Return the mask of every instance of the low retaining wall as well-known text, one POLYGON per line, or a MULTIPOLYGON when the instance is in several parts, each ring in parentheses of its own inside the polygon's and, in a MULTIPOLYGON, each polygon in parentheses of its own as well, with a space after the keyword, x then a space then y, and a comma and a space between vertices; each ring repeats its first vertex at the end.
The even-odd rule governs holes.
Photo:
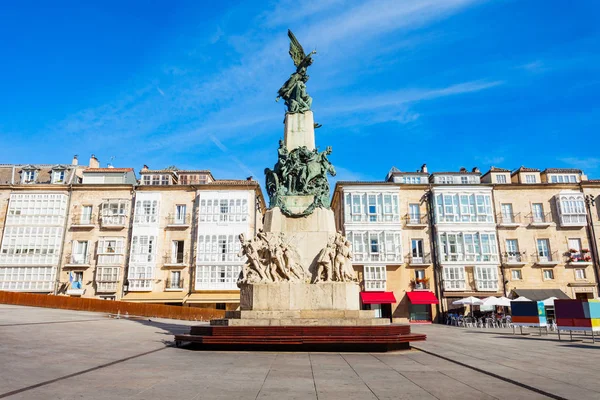
POLYGON ((224 318, 225 314, 225 310, 212 310, 190 307, 173 306, 157 304, 138 303, 95 299, 27 293, 0 291, 0 304, 9 304, 27 306, 51 308, 96 312, 102 312, 106 313, 137 316, 186 320, 206 321, 224 318))

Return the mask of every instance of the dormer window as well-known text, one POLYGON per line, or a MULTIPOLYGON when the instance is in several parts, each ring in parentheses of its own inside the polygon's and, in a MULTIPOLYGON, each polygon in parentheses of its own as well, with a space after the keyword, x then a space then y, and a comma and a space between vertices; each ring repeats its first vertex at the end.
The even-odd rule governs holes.
POLYGON ((52 183, 55 184, 59 184, 64 183, 65 177, 65 170, 56 170, 56 169, 52 171, 52 183))
POLYGON ((37 177, 37 173, 36 169, 32 168, 26 168, 28 169, 23 169, 22 174, 22 183, 26 184, 35 183, 36 177, 37 177))

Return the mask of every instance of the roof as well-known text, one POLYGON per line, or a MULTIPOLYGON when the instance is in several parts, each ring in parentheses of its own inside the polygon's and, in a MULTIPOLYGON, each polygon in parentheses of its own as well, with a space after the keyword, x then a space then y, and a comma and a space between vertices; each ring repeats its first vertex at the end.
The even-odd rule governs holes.
POLYGON ((145 170, 143 169, 139 171, 141 173, 139 174, 156 173, 164 173, 175 174, 179 171, 166 169, 158 170, 145 170))
POLYGON ((548 168, 543 171, 543 173, 570 173, 583 174, 582 170, 573 168, 548 168))
POLYGON ((571 299, 564 292, 559 289, 513 289, 512 293, 516 294, 515 298, 522 296, 534 301, 541 301, 547 299, 551 297, 555 297, 559 299, 571 299))
POLYGON ((431 176, 442 175, 475 175, 480 176, 481 174, 481 172, 474 172, 470 171, 466 170, 468 171, 461 171, 455 172, 457 171, 441 172, 435 172, 431 173, 431 176))
POLYGON ((118 173, 129 172, 133 172, 134 168, 88 168, 83 171, 85 173, 100 173, 111 172, 118 173))
POLYGON ((206 185, 217 185, 222 184, 241 185, 257 185, 258 183, 257 181, 244 179, 244 180, 225 179, 222 179, 218 180, 214 180, 216 181, 206 183, 206 185))
POLYGON ((346 185, 396 185, 398 184, 394 182, 384 181, 337 181, 336 184, 341 186, 346 185))
POLYGON ((517 169, 513 171, 511 175, 514 175, 518 173, 525 172, 540 172, 540 170, 538 169, 533 168, 529 168, 522 166, 517 169))
POLYGON ((490 170, 487 172, 511 172, 511 170, 497 167, 493 166, 491 166, 490 170))

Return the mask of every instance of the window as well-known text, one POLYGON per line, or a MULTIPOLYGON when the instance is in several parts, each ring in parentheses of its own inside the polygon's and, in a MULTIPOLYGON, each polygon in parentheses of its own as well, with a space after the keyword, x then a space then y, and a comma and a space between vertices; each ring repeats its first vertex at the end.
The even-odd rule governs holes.
POLYGON ((136 203, 134 223, 156 223, 158 220, 158 201, 154 200, 138 200, 136 203))
POLYGON ((505 243, 506 243, 506 258, 508 262, 520 262, 521 260, 521 255, 519 251, 518 243, 517 239, 507 239, 505 243))
POLYGON ((88 225, 92 223, 92 206, 86 205, 82 207, 82 212, 80 216, 80 224, 84 225, 88 225))
POLYGON ((52 183, 56 184, 59 183, 64 183, 65 174, 65 170, 53 170, 52 173, 52 183))
POLYGON ((538 257, 539 261, 544 262, 552 261, 551 258, 550 250, 549 241, 548 239, 538 239, 537 241, 537 245, 538 257))
POLYGON ((110 226, 120 226, 125 225, 125 220, 129 203, 129 201, 124 199, 110 199, 104 201, 101 205, 100 209, 101 215, 101 222, 103 227, 110 226))
POLYGON ((568 243, 570 258, 571 261, 582 261, 581 246, 581 239, 577 238, 568 238, 568 243))
POLYGON ((587 221, 586 211, 584 201, 583 193, 575 193, 577 194, 561 195, 558 196, 558 207, 560 215, 561 226, 580 225, 585 225, 587 221))
POLYGON ((491 194, 468 194, 444 193, 436 195, 435 200, 436 222, 494 222, 492 210, 491 199, 491 194))
POLYGON ((170 274, 170 279, 168 283, 168 288, 173 289, 182 289, 183 287, 181 279, 181 271, 171 271, 170 274))
POLYGON ((554 275, 553 270, 549 269, 545 269, 544 271, 543 269, 543 276, 544 280, 552 280, 554 279, 554 275))
POLYGON ((401 231, 347 231, 347 239, 351 242, 355 261, 375 261, 402 262, 401 231))
POLYGON ((369 235, 370 245, 370 253, 374 254, 378 254, 380 246, 379 245, 379 235, 376 233, 372 233, 369 235))
POLYGON ((444 266, 443 268, 444 290, 465 290, 465 275, 464 266, 444 266))
POLYGON ((420 224, 420 206, 417 202, 413 204, 409 204, 409 223, 412 224, 420 224))
POLYGON ((425 270, 423 269, 419 269, 415 270, 415 282, 414 289, 418 289, 422 290, 425 289, 429 289, 428 283, 425 278, 425 270))
POLYGON ((386 291, 386 266, 364 266, 364 283, 366 291, 386 291))
POLYGON ((134 262, 147 263, 155 261, 155 244, 156 236, 141 236, 137 235, 133 236, 132 243, 132 261, 134 262))
POLYGON ((412 239, 411 242, 411 249, 412 253, 411 254, 412 258, 411 261, 416 264, 425 262, 424 261, 424 253, 423 240, 421 239, 412 239))
POLYGON ((527 174, 525 175, 526 183, 531 184, 537 183, 536 182, 536 175, 532 174, 527 174))
POLYGON ((468 177, 464 176, 461 176, 461 184, 468 184, 469 182, 469 181, 468 177))
POLYGON ((37 173, 37 171, 32 169, 30 170, 23 170, 22 173, 22 183, 34 183, 36 179, 37 173))
POLYGON ((180 204, 176 206, 175 214, 175 218, 174 222, 177 224, 185 224, 186 222, 186 205, 182 205, 180 204))
POLYGON ((444 184, 453 184, 454 182, 454 180, 452 176, 439 176, 437 180, 437 183, 444 184))
POLYGON ((219 310, 226 310, 226 303, 216 303, 215 306, 216 309, 219 310))
POLYGON ((72 289, 82 289, 83 276, 83 272, 81 271, 72 271, 69 273, 70 287, 72 289))
POLYGON ((101 237, 98 243, 97 254, 98 252, 97 265, 121 265, 123 262, 124 244, 125 238, 121 237, 101 237))
POLYGON ((213 198, 209 199, 202 199, 200 202, 199 218, 201 222, 218 222, 222 223, 231 222, 243 222, 247 221, 248 215, 248 203, 247 199, 220 199, 213 198))
POLYGON ((577 183, 578 179, 577 175, 551 175, 550 178, 550 182, 553 183, 577 183))
POLYGON ((502 174, 498 174, 497 176, 496 174, 496 183, 503 184, 507 183, 507 179, 506 175, 502 174))
POLYGON ((73 241, 72 246, 72 253, 70 263, 73 264, 85 264, 89 263, 88 245, 88 241, 73 241))
POLYGON ((169 185, 170 183, 170 179, 168 174, 144 174, 143 177, 143 184, 146 185, 169 185))
POLYGON ((514 280, 522 280, 522 271, 519 269, 512 269, 511 272, 511 279, 514 280))
POLYGON ((107 292, 116 291, 117 287, 117 283, 119 280, 120 267, 98 267, 96 274, 97 292, 107 292))
POLYGON ((154 271, 154 265, 138 265, 130 264, 128 273, 129 291, 145 291, 152 290, 153 285, 154 271))
POLYGON ((241 265, 200 265, 196 267, 196 271, 195 290, 215 290, 219 289, 224 290, 234 290, 238 289, 236 283, 241 270, 241 265))
POLYGON ((4 290, 27 291, 35 291, 48 292, 53 290, 56 270, 54 267, 20 267, 0 267, 0 289, 4 290))
POLYGON ((240 248, 240 242, 236 235, 199 235, 197 247, 197 261, 200 262, 242 262, 242 259, 238 255, 240 248))
POLYGON ((532 206, 532 216, 533 222, 546 222, 544 213, 543 208, 543 204, 541 203, 533 203, 532 206))
POLYGON ((477 233, 466 232, 464 233, 443 233, 439 234, 439 244, 442 255, 442 261, 451 262, 461 261, 480 262, 498 262, 498 252, 495 233, 477 233))
POLYGON ((475 273, 477 290, 482 291, 497 291, 498 287, 498 275, 496 266, 476 266, 474 271, 475 273))
POLYGON ((184 262, 184 241, 173 241, 172 244, 171 262, 174 263, 179 264, 183 264, 184 262))
POLYGON ((586 276, 585 269, 575 269, 575 279, 578 280, 585 280, 586 278, 586 276))
POLYGON ((505 204, 501 204, 501 217, 502 223, 515 223, 514 219, 513 210, 512 204, 506 203, 505 204))

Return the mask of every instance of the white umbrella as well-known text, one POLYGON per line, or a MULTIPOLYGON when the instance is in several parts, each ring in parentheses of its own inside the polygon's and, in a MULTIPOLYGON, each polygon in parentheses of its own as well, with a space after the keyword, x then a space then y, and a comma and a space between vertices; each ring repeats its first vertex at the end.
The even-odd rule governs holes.
POLYGON ((482 304, 480 305, 487 306, 495 306, 500 305, 499 303, 499 299, 493 296, 491 296, 482 300, 482 304))
POLYGON ((517 298, 512 300, 513 301, 518 302, 533 301, 523 296, 521 296, 517 298))
POLYGON ((549 307, 553 307, 554 305, 554 300, 558 299, 558 298, 553 296, 547 299, 543 300, 544 306, 549 307))
POLYGON ((511 300, 506 297, 502 297, 498 298, 498 305, 501 306, 510 307, 510 302, 511 300))
POLYGON ((472 296, 457 300, 452 303, 454 305, 479 305, 483 304, 481 300, 475 297, 472 296))

